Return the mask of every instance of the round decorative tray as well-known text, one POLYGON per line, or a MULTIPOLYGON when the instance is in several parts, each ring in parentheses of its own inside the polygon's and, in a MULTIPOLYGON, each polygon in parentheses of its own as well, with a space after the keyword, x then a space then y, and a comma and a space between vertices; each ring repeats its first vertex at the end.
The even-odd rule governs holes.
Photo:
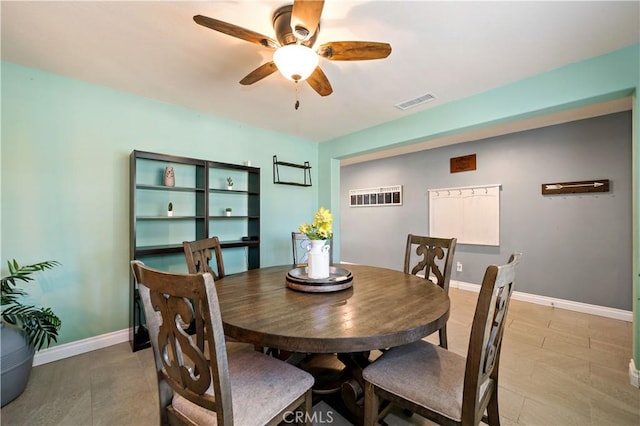
POLYGON ((343 268, 332 266, 330 268, 330 277, 322 279, 313 279, 309 278, 305 267, 295 268, 289 271, 286 276, 286 286, 297 291, 316 293, 323 292, 331 292, 338 291, 350 288, 352 285, 353 276, 351 272, 343 268))

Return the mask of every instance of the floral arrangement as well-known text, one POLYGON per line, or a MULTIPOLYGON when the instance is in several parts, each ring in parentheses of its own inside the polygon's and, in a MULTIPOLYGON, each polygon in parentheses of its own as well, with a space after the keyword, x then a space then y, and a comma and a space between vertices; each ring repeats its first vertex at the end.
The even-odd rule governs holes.
POLYGON ((311 224, 305 223, 301 224, 297 229, 311 240, 323 240, 331 238, 333 233, 332 230, 332 223, 333 217, 329 210, 323 207, 320 207, 314 216, 314 220, 311 224))

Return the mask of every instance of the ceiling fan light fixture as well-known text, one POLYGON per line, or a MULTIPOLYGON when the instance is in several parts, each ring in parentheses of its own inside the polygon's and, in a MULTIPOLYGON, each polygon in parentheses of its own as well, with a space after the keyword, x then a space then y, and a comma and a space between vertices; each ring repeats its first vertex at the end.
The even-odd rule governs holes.
POLYGON ((314 71, 318 64, 318 56, 313 50, 303 45, 295 44, 291 44, 280 47, 273 53, 273 60, 281 74, 288 79, 292 81, 302 81, 308 78, 314 71))

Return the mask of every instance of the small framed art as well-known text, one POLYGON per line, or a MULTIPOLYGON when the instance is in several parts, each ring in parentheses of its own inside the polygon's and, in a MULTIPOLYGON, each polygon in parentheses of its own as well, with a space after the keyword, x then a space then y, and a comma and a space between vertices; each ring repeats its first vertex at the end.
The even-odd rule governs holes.
POLYGON ((367 207, 390 206, 397 206, 402 205, 402 185, 395 185, 389 186, 371 188, 357 189, 349 190, 349 207, 367 207))

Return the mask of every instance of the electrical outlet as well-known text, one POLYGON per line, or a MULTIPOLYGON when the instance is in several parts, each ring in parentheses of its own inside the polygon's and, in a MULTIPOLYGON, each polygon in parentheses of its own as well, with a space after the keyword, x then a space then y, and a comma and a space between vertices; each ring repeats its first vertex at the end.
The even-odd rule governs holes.
POLYGON ((462 264, 461 262, 457 262, 457 272, 462 272, 462 264))

